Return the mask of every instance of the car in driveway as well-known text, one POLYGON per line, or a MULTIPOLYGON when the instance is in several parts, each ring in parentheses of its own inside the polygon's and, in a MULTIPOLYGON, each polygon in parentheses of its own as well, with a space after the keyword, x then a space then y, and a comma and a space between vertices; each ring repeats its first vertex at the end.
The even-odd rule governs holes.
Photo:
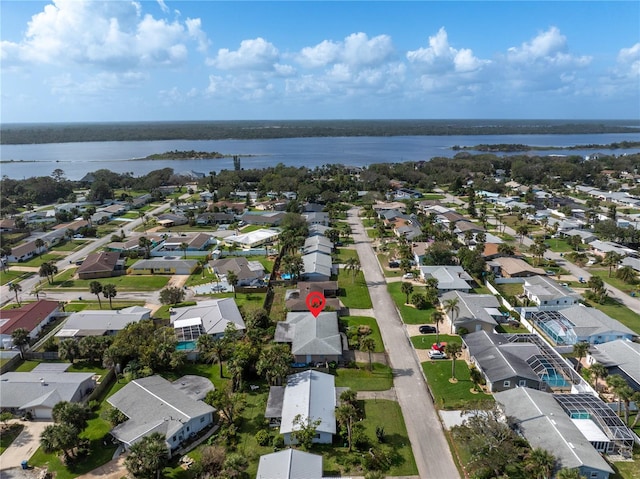
POLYGON ((414 279, 414 274, 412 273, 406 273, 401 277, 404 279, 414 279))
POLYGON ((430 359, 434 360, 437 359, 446 359, 447 357, 445 353, 441 351, 435 350, 431 349, 428 354, 430 359))
POLYGON ((422 334, 433 334, 437 332, 435 327, 433 326, 427 325, 423 325, 419 327, 419 332, 422 334))

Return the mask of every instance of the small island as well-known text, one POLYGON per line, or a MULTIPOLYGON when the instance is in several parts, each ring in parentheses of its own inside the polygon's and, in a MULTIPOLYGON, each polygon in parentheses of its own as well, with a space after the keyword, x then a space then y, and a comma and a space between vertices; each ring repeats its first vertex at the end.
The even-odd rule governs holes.
POLYGON ((598 144, 576 145, 563 147, 557 146, 533 146, 522 144, 481 144, 473 146, 465 146, 455 145, 451 148, 455 151, 468 150, 486 152, 505 152, 507 153, 533 151, 560 150, 606 149, 607 150, 635 148, 640 147, 640 142, 636 141, 623 141, 606 144, 598 144))
POLYGON ((149 155, 143 158, 135 158, 139 160, 179 160, 216 159, 235 156, 238 155, 227 155, 217 152, 208 152, 191 150, 187 151, 182 151, 174 150, 162 153, 149 155))

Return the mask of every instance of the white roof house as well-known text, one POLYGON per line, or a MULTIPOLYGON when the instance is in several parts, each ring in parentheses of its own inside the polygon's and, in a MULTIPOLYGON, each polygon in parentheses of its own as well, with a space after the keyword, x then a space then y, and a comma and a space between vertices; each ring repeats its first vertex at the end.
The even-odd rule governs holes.
POLYGON ((146 436, 156 432, 163 434, 170 449, 174 450, 185 441, 213 422, 213 413, 215 409, 202 401, 194 399, 180 389, 180 383, 174 384, 157 375, 134 380, 106 400, 128 417, 127 421, 116 426, 110 433, 128 448, 146 436))
POLYGON ((290 435, 298 426, 293 423, 298 415, 305 421, 308 419, 312 421, 321 420, 316 430, 317 434, 313 442, 318 443, 330 444, 336 432, 335 410, 337 402, 336 397, 335 376, 310 369, 303 372, 288 376, 282 402, 280 428, 280 432, 283 436, 287 445, 294 444, 295 440, 290 435))
POLYGON ((303 265, 303 277, 309 281, 329 281, 334 271, 334 269, 331 256, 317 252, 306 254, 302 255, 303 265))
POLYGON ((523 287, 524 293, 529 300, 533 302, 542 310, 557 310, 570 307, 579 303, 579 297, 573 290, 561 285, 551 278, 544 276, 533 276, 525 278, 523 287))
POLYGON ((610 342, 594 345, 591 349, 587 362, 590 364, 597 362, 605 366, 608 370, 610 375, 614 374, 618 374, 622 375, 630 386, 636 391, 640 391, 640 344, 627 340, 616 340, 610 342))
POLYGON ((223 240, 230 245, 234 245, 249 249, 275 241, 278 237, 280 233, 278 230, 272 229, 261 229, 245 233, 228 236, 223 240))
POLYGON ((234 298, 222 298, 198 302, 195 306, 175 308, 170 320, 176 332, 179 341, 195 341, 200 335, 207 334, 215 337, 219 337, 223 336, 225 329, 229 323, 233 323, 238 331, 244 331, 246 327, 234 298))
POLYGON ((295 449, 290 448, 270 454, 264 455, 260 457, 256 479, 322 479, 323 475, 323 460, 322 456, 305 452, 295 449))
POLYGON ((328 255, 330 255, 333 250, 334 245, 329 239, 324 236, 316 235, 307 238, 304 243, 303 250, 303 254, 308 254, 318 252, 328 255))
POLYGON ((471 286, 466 282, 474 279, 460 266, 420 266, 420 275, 423 280, 426 280, 432 277, 438 280, 438 290, 441 292, 456 290, 467 292, 471 290, 471 286))
POLYGON ((108 310, 88 310, 72 313, 64 323, 62 328, 54 335, 59 338, 112 335, 123 329, 130 323, 136 323, 142 320, 149 319, 151 310, 140 306, 135 306, 114 311, 108 310))
POLYGON ((582 476, 595 479, 608 479, 614 472, 561 407, 552 394, 523 387, 495 393, 495 399, 502 407, 505 414, 515 419, 518 430, 528 441, 533 448, 541 448, 547 450, 555 456, 558 462, 558 468, 577 468, 582 476))

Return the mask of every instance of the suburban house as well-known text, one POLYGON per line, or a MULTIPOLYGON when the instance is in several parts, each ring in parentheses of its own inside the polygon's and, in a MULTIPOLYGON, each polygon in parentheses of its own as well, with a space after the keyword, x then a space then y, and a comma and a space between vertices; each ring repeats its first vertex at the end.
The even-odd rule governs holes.
POLYGON ((335 410, 340 394, 347 388, 335 388, 335 376, 310 369, 287 377, 287 386, 271 386, 265 416, 269 420, 272 427, 279 427, 279 431, 284 437, 285 445, 297 444, 291 434, 298 426, 293 422, 298 415, 303 421, 312 420, 321 420, 312 443, 331 444, 337 431, 336 425, 335 410))
POLYGON ((89 254, 77 270, 78 279, 95 279, 112 277, 118 275, 125 274, 124 265, 125 259, 120 257, 120 252, 108 251, 110 252, 101 252, 89 254))
POLYGON ((11 248, 11 253, 7 257, 7 262, 23 262, 27 261, 37 255, 44 253, 47 249, 46 244, 38 249, 35 244, 35 240, 27 242, 11 248))
POLYGON ((329 255, 333 252, 334 245, 329 239, 324 236, 316 235, 318 236, 314 236, 306 238, 303 248, 303 254, 308 254, 318 252, 324 254, 329 255))
POLYGON ((291 312, 287 313, 286 321, 277 323, 275 333, 274 342, 291 344, 291 350, 296 363, 324 363, 334 361, 339 362, 342 358, 343 351, 348 349, 346 338, 339 332, 338 317, 336 312, 321 312, 316 318, 308 311, 302 312, 291 312))
POLYGON ((598 309, 587 307, 583 305, 576 305, 557 311, 540 311, 532 313, 531 320, 538 327, 553 341, 559 345, 572 345, 579 342, 587 342, 591 344, 600 344, 621 339, 633 340, 639 335, 618 321, 610 317, 598 309))
POLYGON ((530 359, 542 353, 535 343, 525 343, 511 342, 503 335, 487 332, 482 330, 462 336, 462 339, 471 363, 473 363, 482 374, 486 381, 486 386, 489 391, 496 392, 519 387, 530 387, 536 389, 546 390, 547 386, 540 376, 534 371, 529 363, 530 359))
POLYGON ((175 331, 179 342, 193 342, 197 341, 198 337, 205 334, 218 338, 223 337, 226 328, 230 323, 234 325, 237 330, 243 332, 246 328, 245 324, 234 298, 223 298, 203 301, 198 302, 195 306, 182 307, 173 309, 170 320, 175 331))
POLYGON ((624 256, 633 255, 631 256, 638 255, 636 251, 630 248, 625 247, 613 242, 596 240, 588 243, 591 248, 592 253, 603 257, 609 252, 617 253, 624 257, 624 256))
POLYGON ((170 236, 166 238, 161 248, 162 251, 172 251, 181 252, 183 251, 182 246, 186 244, 186 251, 206 251, 208 246, 216 243, 216 239, 212 236, 204 233, 199 233, 192 235, 188 235, 170 236))
POLYGON ((111 251, 122 252, 130 252, 135 251, 139 254, 144 254, 146 249, 147 248, 140 247, 140 239, 144 237, 151 242, 150 249, 154 248, 164 241, 164 237, 160 235, 145 234, 145 235, 132 237, 122 242, 111 242, 105 246, 111 251))
POLYGON ((232 246, 237 246, 246 249, 254 248, 272 243, 278 239, 280 232, 274 229, 262 229, 253 231, 246 233, 227 236, 224 240, 227 245, 232 246))
POLYGON ((264 266, 258 261, 249 261, 243 257, 228 257, 230 258, 219 259, 210 261, 209 264, 217 276, 221 275, 225 276, 230 272, 234 272, 238 279, 238 286, 251 286, 263 282, 265 278, 265 273, 264 266))
POLYGON ((539 275, 545 275, 545 271, 543 269, 534 267, 522 259, 513 257, 496 257, 490 263, 498 265, 500 275, 505 278, 518 277, 527 277, 539 275))
POLYGON ((28 330, 30 339, 35 339, 43 327, 47 324, 55 317, 59 310, 59 305, 58 301, 41 300, 31 303, 26 303, 19 307, 14 309, 0 309, 0 346, 4 349, 8 349, 12 348, 13 344, 11 336, 16 329, 22 328, 28 330))
POLYGON ((638 258, 631 257, 627 256, 628 257, 623 258, 621 262, 621 266, 629 266, 635 270, 640 272, 640 259, 638 258))
POLYGON ((541 310, 558 310, 571 307, 579 303, 579 296, 572 290, 566 287, 562 286, 553 279, 546 276, 533 276, 525 278, 523 289, 525 296, 541 310))
POLYGON ((150 319, 151 310, 140 306, 133 306, 119 310, 88 310, 72 313, 66 320, 61 328, 55 335, 57 338, 68 338, 70 337, 79 338, 87 336, 113 336, 126 327, 129 323, 137 323, 141 321, 150 319))
POLYGON ((165 436, 167 445, 172 453, 184 443, 212 424, 215 409, 202 401, 200 386, 202 378, 198 379, 198 387, 192 390, 181 387, 182 378, 173 384, 160 376, 157 375, 133 380, 106 400, 129 418, 111 430, 111 435, 128 449, 134 444, 146 436, 158 432, 165 436))
POLYGON ((325 236, 326 234, 331 228, 327 226, 321 225, 315 224, 317 225, 309 225, 309 237, 320 235, 325 236))
POLYGON ((269 454, 260 457, 256 479, 323 479, 323 456, 309 453, 296 449, 290 448, 269 454))
POLYGON ((336 281, 316 282, 309 282, 299 281, 296 289, 287 290, 285 294, 285 306, 287 310, 292 312, 303 311, 308 311, 308 307, 306 303, 306 299, 309 294, 313 292, 318 292, 324 295, 325 299, 325 311, 336 311, 340 315, 342 312, 342 305, 338 297, 338 285, 336 281))
MULTIPOLYGON (((440 300, 442 305, 448 300, 457 299, 459 312, 454 315, 453 329, 457 334, 463 330, 467 332, 474 332, 482 330, 492 333, 502 317, 501 311, 499 310, 500 304, 496 297, 490 294, 470 294, 458 291, 451 291, 442 295, 440 300)), ((451 322, 451 317, 452 313, 448 313, 449 322, 451 322)))
POLYGON ((617 374, 623 377, 631 388, 635 391, 640 391, 640 343, 633 342, 628 340, 616 340, 610 342, 594 345, 590 349, 587 359, 587 363, 591 365, 597 362, 606 367, 609 375, 617 374))
POLYGON ((157 215, 156 220, 157 224, 161 226, 166 228, 170 228, 176 226, 187 224, 189 220, 186 216, 180 214, 168 213, 157 215))
POLYGON ((578 236, 583 244, 587 244, 597 240, 597 236, 595 234, 588 230, 574 229, 576 230, 569 230, 562 233, 562 235, 568 238, 575 236, 578 236))
POLYGON ((10 372, 0 375, 0 409, 19 415, 29 413, 35 419, 46 419, 51 420, 53 406, 62 401, 79 402, 85 399, 95 388, 95 372, 65 372, 70 363, 41 363, 30 372, 10 372))
POLYGON ((437 288, 439 294, 454 290, 468 292, 472 289, 468 281, 473 281, 473 278, 460 266, 419 266, 420 276, 424 281, 430 278, 435 278, 438 282, 437 288))
POLYGON ((330 219, 329 218, 329 214, 325 212, 308 212, 301 214, 306 221, 308 225, 318 225, 329 226, 330 219))
POLYGON ((14 219, 8 218, 4 218, 0 219, 0 232, 11 232, 16 229, 16 224, 14 219))
POLYGON ((134 274, 149 275, 156 274, 179 275, 189 275, 193 273, 199 265, 197 260, 184 259, 177 257, 166 256, 162 257, 139 260, 127 269, 127 274, 134 274))
MULTIPOLYGON (((581 476, 596 479, 608 479, 614 472, 608 464, 585 436, 573 418, 566 414, 563 408, 556 400, 552 394, 523 387, 497 393, 495 397, 505 415, 513 419, 517 430, 529 443, 534 448, 542 448, 555 456, 558 462, 557 469, 563 468, 578 469, 581 476)), ((592 422, 588 419, 582 419, 587 421, 592 422)))
POLYGON ((241 221, 245 222, 243 223, 263 226, 274 227, 279 225, 286 214, 285 212, 273 211, 269 212, 260 213, 252 212, 246 212, 242 215, 237 218, 241 221))
POLYGON ((302 277, 307 281, 329 281, 332 275, 337 274, 337 267, 333 265, 331 256, 317 252, 304 255, 302 257, 304 267, 303 268, 302 277))
POLYGON ((216 212, 205 212, 197 216, 196 223, 197 225, 220 224, 230 224, 235 221, 235 217, 232 213, 216 212))

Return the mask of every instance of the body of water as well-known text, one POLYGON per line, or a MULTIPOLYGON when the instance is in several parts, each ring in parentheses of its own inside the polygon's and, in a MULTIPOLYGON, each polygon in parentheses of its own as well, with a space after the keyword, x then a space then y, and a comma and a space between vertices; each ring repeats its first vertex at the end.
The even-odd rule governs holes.
POLYGON ((311 168, 328 164, 366 166, 375 163, 391 163, 409 161, 427 161, 435 157, 453 157, 457 152, 451 149, 454 145, 471 146, 482 144, 521 144, 552 147, 548 150, 533 152, 538 155, 591 155, 597 152, 616 155, 640 153, 640 148, 609 150, 564 150, 552 148, 591 144, 607 144, 624 141, 640 141, 640 134, 545 135, 491 135, 435 136, 355 137, 323 137, 258 140, 185 140, 92 142, 14 145, 0 145, 0 175, 18 179, 50 175, 57 167, 63 170, 67 178, 76 181, 89 172, 104 168, 119 173, 132 172, 134 176, 143 175, 153 170, 170 167, 177 173, 191 170, 204 173, 234 168, 232 158, 208 160, 131 160, 174 150, 217 152, 227 155, 252 155, 241 159, 242 168, 263 168, 282 163, 289 166, 305 166, 311 168))

